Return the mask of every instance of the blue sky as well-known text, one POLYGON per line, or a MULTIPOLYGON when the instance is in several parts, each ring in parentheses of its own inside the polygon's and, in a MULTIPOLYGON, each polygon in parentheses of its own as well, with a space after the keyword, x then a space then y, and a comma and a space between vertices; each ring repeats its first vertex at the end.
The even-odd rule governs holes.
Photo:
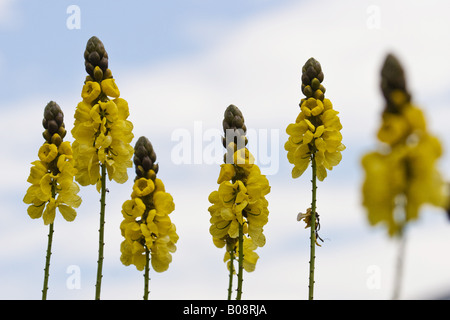
MULTIPOLYGON (((150 299, 225 299, 228 279, 222 251, 213 246, 209 232, 208 194, 217 188, 218 163, 208 163, 207 154, 200 157, 201 163, 176 164, 172 153, 178 142, 176 132, 187 132, 202 152, 216 142, 208 133, 220 133, 224 109, 232 102, 242 110, 248 128, 257 133, 249 146, 258 159, 262 134, 274 135, 270 147, 270 163, 277 171, 264 167, 273 190, 268 196, 270 215, 265 231, 268 243, 257 251, 260 256, 255 272, 244 275, 244 299, 305 299, 307 295, 307 273, 309 253, 309 231, 296 221, 297 213, 310 206, 310 173, 294 181, 290 176, 291 166, 287 161, 283 145, 286 139, 285 127, 294 121, 299 111, 301 66, 312 56, 319 60, 325 73, 326 94, 340 113, 345 150, 342 161, 318 187, 318 209, 321 216, 321 236, 326 242, 316 250, 316 299, 390 299, 397 244, 386 237, 384 229, 369 227, 360 200, 361 173, 360 157, 375 146, 375 135, 383 102, 379 88, 379 74, 382 61, 388 52, 396 54, 404 65, 415 102, 424 109, 431 131, 441 138, 445 151, 450 149, 448 122, 449 117, 450 45, 447 34, 450 25, 443 2, 399 1, 243 1, 16 1, 0 0, 0 85, 2 89, 0 132, 2 138, 0 200, 2 210, 0 224, 0 299, 40 299, 48 228, 39 220, 30 220, 22 200, 28 186, 26 179, 42 141, 42 110, 50 99, 58 102, 65 113, 66 128, 70 131, 85 76, 83 54, 87 40, 94 34, 102 40, 109 55, 109 64, 123 98, 129 102, 135 137, 146 135, 155 147, 160 167, 159 175, 174 198, 176 208, 171 217, 181 237, 169 271, 159 274, 151 273, 150 299), (74 4, 80 7, 81 29, 70 30, 66 27, 67 7, 74 4), (380 287, 372 288, 367 285, 372 269, 380 272, 380 287)), ((69 223, 57 216, 48 299, 93 299, 97 256, 99 195, 93 186, 80 190, 83 201, 74 222, 69 223), (72 265, 81 271, 81 288, 74 289, 67 285, 72 265)), ((441 210, 426 207, 408 232, 403 298, 434 298, 450 291, 449 222, 441 210)), ((106 299, 141 299, 143 290, 142 274, 133 267, 124 267, 119 260, 121 205, 131 194, 131 178, 124 185, 109 183, 110 195, 107 201, 105 264, 102 297, 106 299)), ((444 176, 450 180, 450 162, 446 151, 440 165, 444 176)))
POLYGON ((83 65, 83 53, 86 40, 94 34, 108 44, 108 51, 115 56, 113 64, 124 70, 144 64, 155 64, 199 51, 220 38, 227 28, 221 28, 220 32, 208 37, 201 33, 200 37, 190 28, 207 29, 217 22, 224 22, 230 26, 262 11, 281 5, 289 1, 229 1, 220 3, 208 1, 168 1, 160 3, 153 1, 53 1, 39 2, 15 1, 9 5, 12 9, 15 19, 2 29, 2 58, 5 62, 2 69, 10 77, 2 77, 1 84, 7 94, 5 99, 10 99, 22 93, 25 85, 29 94, 40 92, 65 91, 76 84, 79 78, 84 76, 84 70, 78 66, 83 65), (80 29, 67 29, 66 22, 71 15, 65 12, 70 5, 76 5, 80 8, 81 18, 80 29))

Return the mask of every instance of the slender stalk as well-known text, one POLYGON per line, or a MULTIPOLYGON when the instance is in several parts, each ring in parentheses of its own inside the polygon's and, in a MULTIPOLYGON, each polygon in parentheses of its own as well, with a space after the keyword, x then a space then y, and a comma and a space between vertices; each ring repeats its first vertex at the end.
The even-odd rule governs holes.
MULTIPOLYGON (((46 300, 47 298, 48 285, 49 273, 50 264, 51 252, 53 237, 54 229, 54 225, 52 222, 49 226, 48 241, 47 247, 46 258, 44 273, 44 280, 42 292, 42 300, 46 300)), ((52 193, 52 198, 55 198, 56 194, 56 189, 55 182, 53 182, 51 191, 52 193)))
POLYGON ((239 237, 238 244, 239 248, 238 263, 238 283, 236 300, 241 300, 242 293, 243 273, 243 261, 244 257, 243 250, 243 225, 239 223, 239 237))
POLYGON ((54 226, 52 222, 49 226, 48 242, 46 260, 44 272, 45 273, 44 278, 44 282, 42 292, 42 300, 46 300, 47 298, 48 285, 49 273, 50 262, 51 252, 53 234, 54 230, 54 226))
POLYGON ((394 286, 392 298, 394 300, 398 300, 400 296, 403 275, 404 265, 404 261, 406 241, 405 236, 406 222, 406 216, 407 198, 403 195, 396 197, 396 209, 394 213, 394 218, 398 221, 399 227, 398 233, 396 235, 396 240, 398 240, 398 246, 397 259, 395 269, 394 286))
POLYGON ((401 290, 404 266, 403 261, 404 263, 405 247, 406 241, 404 235, 401 235, 398 240, 399 240, 399 247, 398 249, 396 269, 394 280, 394 288, 392 300, 398 300, 400 297, 400 292, 401 290))
POLYGON ((150 256, 150 252, 146 245, 145 247, 146 261, 146 262, 144 274, 144 294, 143 298, 144 300, 148 300, 149 290, 149 282, 150 256))
POLYGON ((106 165, 101 163, 101 197, 100 201, 101 205, 100 214, 99 242, 97 274, 96 287, 95 299, 100 300, 101 285, 102 277, 103 256, 104 242, 104 234, 105 214, 105 210, 106 202, 105 204, 106 192, 106 165))
POLYGON ((228 300, 231 300, 232 291, 233 279, 234 269, 233 265, 234 259, 234 245, 230 250, 229 252, 230 256, 230 269, 229 278, 228 295, 228 300))
POLYGON ((309 276, 309 300, 313 300, 314 286, 315 281, 314 280, 315 258, 316 234, 315 236, 316 222, 316 191, 317 187, 316 182, 316 166, 315 155, 313 152, 312 157, 312 195, 311 212, 310 229, 311 227, 310 244, 310 258, 309 265, 310 263, 309 276))

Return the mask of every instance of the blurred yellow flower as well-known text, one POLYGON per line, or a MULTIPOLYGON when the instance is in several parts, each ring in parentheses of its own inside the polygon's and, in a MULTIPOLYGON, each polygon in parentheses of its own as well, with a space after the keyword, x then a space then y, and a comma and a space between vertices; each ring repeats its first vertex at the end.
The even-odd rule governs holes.
POLYGON ((386 224, 389 236, 400 235, 405 224, 419 217, 419 210, 423 205, 428 204, 446 208, 448 204, 448 192, 447 187, 437 167, 437 163, 442 154, 441 144, 438 139, 430 134, 427 129, 425 118, 422 111, 410 102, 410 95, 406 89, 402 70, 398 62, 392 55, 388 55, 382 70, 382 87, 386 102, 386 107, 382 114, 380 127, 377 133, 378 139, 381 143, 379 150, 367 153, 362 159, 362 164, 365 174, 365 179, 362 186, 363 204, 367 211, 369 223, 374 226, 379 223, 386 224))

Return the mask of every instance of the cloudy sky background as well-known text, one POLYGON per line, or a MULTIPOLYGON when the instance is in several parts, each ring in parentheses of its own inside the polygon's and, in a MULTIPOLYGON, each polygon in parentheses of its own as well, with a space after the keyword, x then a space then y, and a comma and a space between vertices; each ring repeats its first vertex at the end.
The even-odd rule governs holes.
MULTIPOLYGON (((310 206, 310 171, 293 181, 283 145, 287 138, 284 128, 294 121, 299 111, 301 68, 308 58, 315 57, 321 64, 325 74, 326 95, 340 113, 345 149, 342 162, 318 186, 318 210, 320 214, 322 247, 317 248, 315 299, 391 299, 398 242, 388 239, 383 228, 369 228, 361 202, 361 156, 373 148, 383 102, 379 88, 380 67, 387 53, 394 52, 404 65, 414 101, 424 109, 431 131, 441 138, 445 152, 440 165, 445 179, 450 179, 449 149, 450 53, 448 12, 450 5, 439 1, 296 1, 290 0, 198 1, 51 1, 41 2, 0 0, 0 65, 1 111, 0 204, 0 299, 40 299, 48 229, 41 220, 29 219, 22 199, 29 184, 25 181, 42 141, 42 112, 48 101, 55 100, 64 111, 66 128, 70 134, 85 75, 83 53, 87 39, 96 34, 103 42, 110 58, 109 66, 124 99, 129 102, 135 138, 145 134, 153 143, 160 167, 159 175, 174 198, 176 210, 170 215, 180 237, 169 271, 159 274, 151 270, 150 299, 226 299, 228 275, 223 259, 224 251, 215 247, 209 234, 208 194, 216 189, 220 163, 212 163, 207 150, 220 140, 218 136, 225 108, 230 104, 236 104, 243 112, 248 129, 256 133, 249 146, 269 179, 272 189, 268 196, 270 215, 265 231, 268 243, 257 251, 260 257, 255 271, 244 275, 243 299, 307 299, 309 231, 296 221, 297 213, 310 206), (173 153, 180 132, 190 135, 192 160, 180 165, 173 153), (80 29, 69 29, 66 23, 72 14, 66 10, 71 4, 80 7, 80 29), (379 278, 378 286, 371 286, 374 275, 379 278), (199 145, 206 155, 194 154, 199 145)), ((48 299, 94 299, 98 243, 99 195, 93 186, 81 189, 82 202, 75 222, 69 223, 56 217, 48 299), (73 270, 79 271, 80 288, 71 288, 70 281, 73 270)), ((450 293, 450 222, 441 210, 425 207, 418 220, 408 228, 402 298, 421 299, 438 298, 450 293)), ((130 169, 128 182, 122 185, 108 183, 102 299, 142 299, 144 275, 132 266, 124 267, 119 260, 121 204, 130 197, 134 170, 130 169)), ((74 141, 68 133, 65 140, 74 141)))

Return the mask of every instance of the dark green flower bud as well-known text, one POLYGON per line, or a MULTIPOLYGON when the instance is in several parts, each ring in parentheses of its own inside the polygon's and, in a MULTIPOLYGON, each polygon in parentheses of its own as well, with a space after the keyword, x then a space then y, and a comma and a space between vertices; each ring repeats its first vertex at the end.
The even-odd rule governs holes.
POLYGON ((100 67, 96 66, 94 69, 93 73, 94 75, 94 79, 97 81, 101 81, 103 78, 103 74, 104 76, 102 69, 101 71, 100 67))
POLYGON ((312 97, 323 101, 324 98, 325 88, 321 83, 324 79, 324 75, 322 71, 321 66, 319 62, 313 58, 310 58, 305 64, 302 68, 302 91, 307 98, 312 97))
POLYGON ((308 85, 304 87, 302 91, 307 98, 311 97, 313 95, 313 91, 311 87, 311 86, 308 85))
POLYGON ((101 70, 103 76, 108 68, 108 55, 105 49, 103 44, 97 37, 93 36, 88 40, 84 54, 85 62, 85 68, 87 73, 94 79, 100 81, 96 79, 101 74, 98 72, 96 73, 97 77, 95 76, 94 72, 97 65, 101 70))
POLYGON ((133 161, 135 165, 136 169, 136 180, 143 177, 149 179, 155 179, 159 168, 158 164, 156 164, 156 154, 150 141, 146 137, 142 136, 138 139, 135 145, 135 149, 133 161))
POLYGON ((247 143, 247 139, 245 136, 247 128, 244 122, 244 118, 242 112, 234 105, 229 105, 224 113, 223 128, 225 136, 222 139, 223 145, 226 149, 229 143, 232 142, 237 145, 237 148, 244 147, 247 143))
POLYGON ((311 82, 311 86, 312 90, 317 90, 319 89, 321 84, 319 80, 316 78, 314 78, 311 82))
POLYGON ((57 133, 55 133, 51 138, 51 143, 54 144, 59 147, 60 145, 63 141, 62 137, 57 133))
POLYGON ((401 106, 397 105, 393 100, 392 93, 397 90, 401 91, 405 94, 406 102, 410 102, 411 96, 406 87, 406 80, 404 70, 397 58, 391 54, 388 54, 384 62, 383 66, 381 70, 381 89, 384 97, 386 101, 385 112, 398 113, 401 106))
POLYGON ((64 122, 64 115, 59 105, 55 101, 50 101, 47 105, 44 110, 44 117, 42 122, 44 129, 47 129, 43 132, 43 136, 48 143, 53 143, 52 140, 53 135, 56 134, 61 138, 61 143, 66 133, 64 122))

